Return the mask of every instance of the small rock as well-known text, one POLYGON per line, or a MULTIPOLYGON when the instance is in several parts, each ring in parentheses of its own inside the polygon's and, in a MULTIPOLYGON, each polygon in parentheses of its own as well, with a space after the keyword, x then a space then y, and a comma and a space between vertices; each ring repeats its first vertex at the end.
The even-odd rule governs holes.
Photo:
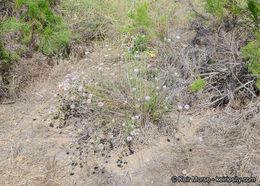
POLYGON ((98 170, 98 167, 96 166, 95 165, 94 170, 98 170))

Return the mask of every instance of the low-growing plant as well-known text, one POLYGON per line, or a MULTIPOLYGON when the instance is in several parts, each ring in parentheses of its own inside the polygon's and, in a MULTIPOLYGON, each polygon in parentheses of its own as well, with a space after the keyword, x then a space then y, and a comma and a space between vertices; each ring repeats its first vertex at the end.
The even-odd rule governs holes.
POLYGON ((6 68, 10 63, 10 62, 15 60, 19 58, 18 57, 15 53, 11 53, 7 52, 2 42, 1 41, 0 39, 0 70, 1 70, 5 71, 1 68, 5 66, 6 68))
POLYGON ((54 14, 53 10, 51 10, 51 6, 55 6, 58 0, 35 0, 37 1, 29 0, 15 0, 15 11, 19 13, 17 17, 12 17, 5 20, 4 21, 1 27, 1 32, 21 32, 22 36, 19 42, 25 45, 35 42, 34 40, 40 40, 40 44, 33 49, 42 50, 44 54, 48 55, 61 52, 65 49, 71 38, 71 34, 62 20, 62 17, 54 14))
POLYGON ((10 56, 6 51, 1 41, 0 42, 0 68, 2 64, 7 63, 10 61, 10 56))
POLYGON ((205 3, 206 11, 214 16, 215 16, 221 21, 222 21, 227 18, 237 17, 242 17, 247 19, 248 22, 248 20, 252 20, 256 27, 258 27, 258 24, 260 12, 260 3, 256 0, 239 0, 241 1, 235 0, 203 0, 205 3))
POLYGON ((129 10, 128 15, 131 20, 131 25, 127 26, 124 30, 123 32, 133 37, 135 35, 136 35, 132 41, 130 47, 130 52, 131 54, 135 54, 135 52, 142 52, 147 50, 148 44, 150 39, 151 39, 153 33, 152 24, 153 26, 152 21, 149 14, 149 7, 147 2, 142 2, 137 5, 137 6, 135 10, 129 10))
POLYGON ((222 0, 217 0, 215 1, 211 0, 207 0, 206 3, 206 11, 210 12, 208 13, 212 13, 216 15, 217 15, 217 17, 221 20, 223 19, 224 7, 224 6, 226 2, 225 2, 222 0))
POLYGON ((248 0, 247 3, 247 7, 249 10, 251 14, 249 16, 254 22, 256 27, 259 27, 259 21, 260 17, 259 19, 260 13, 260 5, 259 1, 255 0, 248 0))
POLYGON ((31 41, 32 33, 30 24, 28 24, 25 22, 15 17, 11 17, 11 18, 4 20, 2 26, 1 25, 0 30, 1 34, 9 33, 11 32, 16 33, 20 31, 22 35, 22 36, 19 41, 20 42, 23 44, 27 45, 31 41))
MULTIPOLYGON (((165 101, 165 97, 167 96, 166 86, 159 85, 157 80, 148 81, 145 66, 139 60, 139 63, 134 65, 134 70, 132 61, 123 76, 119 75, 115 79, 105 72, 97 73, 96 82, 88 81, 84 75, 76 74, 69 75, 68 77, 74 76, 74 78, 66 80, 62 85, 64 88, 64 93, 62 106, 59 107, 63 113, 61 118, 64 119, 64 115, 71 110, 70 107, 63 105, 69 105, 73 102, 76 102, 75 106, 84 107, 80 104, 92 100, 91 103, 95 106, 102 102, 105 105, 101 107, 114 112, 121 112, 122 115, 125 115, 126 119, 135 115, 143 116, 152 121, 157 121, 161 119, 163 115, 168 109, 170 103, 165 101), (90 98, 86 97, 88 92, 96 96, 90 98), (93 100, 95 97, 96 101, 93 100)), ((62 123, 58 126, 63 126, 63 121, 58 121, 62 123)), ((115 76, 113 72, 112 76, 115 76)), ((59 117, 55 116, 54 118, 59 117)))
POLYGON ((75 72, 67 75, 65 80, 59 86, 58 95, 58 102, 51 109, 47 121, 50 126, 54 126, 58 128, 74 124, 78 130, 77 136, 75 142, 80 144, 80 148, 86 148, 86 154, 95 154, 96 157, 99 154, 109 153, 113 148, 126 147, 131 151, 133 142, 139 140, 140 129, 145 125, 152 123, 160 123, 164 121, 164 117, 170 108, 171 100, 167 99, 169 92, 168 88, 157 77, 158 75, 155 71, 153 76, 148 73, 152 69, 151 65, 146 63, 144 55, 138 59, 132 58, 126 58, 126 64, 122 67, 116 67, 111 71, 106 68, 110 69, 112 65, 108 67, 103 63, 93 67, 94 71, 90 70, 87 72, 75 72))
POLYGON ((152 24, 151 19, 149 15, 149 7, 147 2, 142 2, 136 7, 135 12, 131 11, 128 14, 132 21, 132 26, 129 27, 129 29, 135 31, 137 30, 139 32, 144 32, 144 34, 148 32, 152 24))
POLYGON ((193 81, 191 87, 190 86, 190 91, 194 92, 202 90, 205 86, 206 85, 206 81, 199 77, 197 80, 193 81))
POLYGON ((167 87, 164 85, 163 87, 164 82, 159 82, 156 74, 152 77, 148 77, 147 68, 148 68, 146 62, 140 61, 131 61, 130 65, 127 69, 126 73, 128 78, 126 79, 122 79, 121 83, 121 87, 128 87, 128 92, 130 93, 129 97, 133 96, 132 99, 133 106, 137 108, 138 113, 142 115, 148 115, 151 121, 159 121, 165 113, 165 112, 171 103, 166 101, 167 93, 167 87), (128 82, 128 86, 126 83, 124 86, 124 82, 128 82))
POLYGON ((257 79, 256 86, 259 90, 260 88, 260 33, 257 33, 256 35, 256 39, 250 42, 244 47, 242 51, 243 55, 243 57, 248 58, 249 58, 249 61, 247 65, 248 69, 248 71, 252 73, 257 79))
POLYGON ((145 51, 149 51, 148 47, 148 43, 151 37, 148 35, 144 35, 138 34, 136 35, 126 36, 123 42, 124 42, 125 47, 127 50, 129 54, 138 54, 145 51))

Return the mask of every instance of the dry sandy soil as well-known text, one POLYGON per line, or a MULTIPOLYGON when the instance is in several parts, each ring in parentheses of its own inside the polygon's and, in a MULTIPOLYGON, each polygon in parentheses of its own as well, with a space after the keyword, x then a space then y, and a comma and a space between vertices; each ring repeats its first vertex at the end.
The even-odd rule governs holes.
MULTIPOLYGON (((182 113, 175 133, 170 136, 150 135, 150 145, 140 147, 140 151, 123 159, 128 163, 123 169, 116 166, 116 152, 106 166, 104 174, 90 174, 87 167, 71 167, 70 155, 67 155, 67 147, 72 139, 73 129, 68 127, 58 130, 45 125, 43 120, 50 106, 55 99, 52 92, 67 73, 76 70, 84 61, 70 66, 65 63, 54 67, 47 77, 40 78, 23 92, 21 97, 14 104, 0 105, 0 185, 106 185, 172 185, 171 176, 207 176, 211 177, 220 176, 249 176, 256 177, 259 184, 260 166, 260 102, 251 103, 250 106, 236 110, 229 109, 221 110, 204 110, 195 108, 189 112, 182 113)), ((210 184, 194 183, 178 183, 178 185, 208 185, 210 184)), ((176 113, 171 113, 172 123, 176 123, 177 117, 176 113)), ((238 185, 234 183, 213 183, 211 185, 238 185)), ((251 183, 252 186, 258 183, 251 183)))

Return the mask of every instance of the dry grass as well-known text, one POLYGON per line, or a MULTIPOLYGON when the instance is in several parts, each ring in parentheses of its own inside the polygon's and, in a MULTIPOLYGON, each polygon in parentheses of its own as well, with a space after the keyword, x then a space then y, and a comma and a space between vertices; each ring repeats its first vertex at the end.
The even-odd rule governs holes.
POLYGON ((260 159, 258 146, 260 142, 259 124, 259 101, 258 103, 247 106, 242 111, 232 110, 228 110, 216 112, 208 117, 204 118, 205 119, 197 131, 197 135, 203 136, 204 140, 203 145, 198 145, 195 150, 194 166, 196 173, 197 171, 204 175, 211 175, 215 176, 220 175, 236 175, 242 177, 259 175, 259 161, 260 159), (199 156, 200 153, 206 154, 208 156, 199 156), (203 169, 201 169, 199 165, 202 165, 203 169), (206 169, 203 165, 207 165, 206 169))
MULTIPOLYGON (((73 50, 74 58, 70 60, 57 61, 48 67, 48 60, 37 60, 14 67, 17 76, 22 77, 14 82, 25 82, 27 75, 35 81, 25 88, 19 101, 13 105, 0 106, 0 143, 3 147, 0 153, 0 184, 5 185, 129 185, 172 185, 171 176, 239 176, 243 177, 260 175, 260 132, 260 105, 258 99, 245 105, 233 100, 233 106, 220 109, 204 107, 203 99, 210 103, 212 94, 204 92, 196 94, 187 92, 190 83, 195 76, 194 72, 198 70, 193 57, 198 57, 199 66, 204 63, 207 55, 216 55, 211 58, 220 56, 210 53, 216 50, 210 42, 214 36, 208 34, 205 38, 200 35, 195 37, 194 42, 200 39, 212 48, 204 48, 200 45, 189 44, 195 33, 179 28, 174 31, 170 29, 172 23, 179 24, 175 16, 183 14, 186 10, 181 10, 182 3, 172 4, 166 0, 155 2, 149 1, 153 9, 162 7, 151 15, 157 24, 156 29, 167 34, 166 41, 162 41, 157 38, 151 41, 154 56, 145 53, 138 59, 126 54, 120 37, 114 37, 118 32, 112 29, 113 34, 110 39, 97 42, 87 48, 82 46, 78 55, 76 45, 73 50), (88 94, 94 92, 95 96, 109 106, 103 109, 94 104, 88 105, 86 109, 70 112, 63 128, 54 129, 44 125, 50 108, 58 99, 53 97, 59 84, 65 79, 67 74, 82 71, 98 84, 87 89, 88 94), (149 86, 155 76, 159 78, 158 82, 167 87, 167 94, 162 94, 167 102, 171 102, 171 107, 159 121, 152 122, 150 113, 135 108, 135 99, 132 95, 132 86, 128 75, 136 68, 140 69, 134 78, 141 79, 144 96, 152 90, 149 86), (129 133, 121 124, 126 120, 131 123, 131 116, 140 116, 134 126, 140 129, 139 135, 134 137, 130 143, 125 140, 129 133), (166 29, 155 17, 164 11, 169 15, 173 14, 166 29), (92 152, 89 145, 93 145, 89 138, 97 140, 94 145, 105 144, 105 150, 97 150, 98 153, 92 152), (191 109, 176 110, 178 105, 183 106, 189 104, 191 109), (118 159, 128 163, 118 167, 118 159), (128 107, 124 107, 124 101, 127 101, 128 107), (108 140, 112 134, 114 139, 108 140), (19 75, 23 71, 25 76, 19 75), (100 133, 105 136, 99 138, 100 133), (30 69, 25 67, 30 64, 30 69), (152 65, 147 69, 147 64, 152 65), (113 148, 108 145, 113 143, 113 148)), ((93 0, 91 10, 98 8, 101 17, 108 14, 105 18, 121 28, 128 24, 126 16, 120 9, 99 9, 108 4, 99 4, 93 0)), ((113 0, 109 6, 114 7, 119 7, 125 10, 135 5, 124 1, 113 0)), ((87 17, 81 18, 76 15, 85 8, 75 4, 74 8, 81 8, 70 19, 78 23, 87 23, 87 17)), ((103 30, 102 23, 100 29, 92 35, 86 32, 86 38, 102 37, 107 34, 107 30, 103 30)), ((224 39, 217 38, 216 42, 222 44, 217 47, 227 47, 226 42, 231 38, 226 34, 224 39)), ((209 185, 191 183, 177 185, 209 185)), ((219 80, 214 77, 211 82, 219 80)), ((220 185, 237 185, 232 183, 220 185)), ((182 21, 188 20, 184 16, 182 21)))
MULTIPOLYGON (((117 186, 121 184, 128 185, 137 185, 141 184, 148 185, 171 185, 171 176, 198 176, 215 178, 215 176, 225 176, 252 177, 256 177, 258 184, 260 179, 256 176, 259 175, 260 165, 259 147, 260 141, 259 124, 259 103, 247 107, 242 111, 231 110, 219 111, 214 112, 210 111, 201 110, 201 114, 194 117, 191 125, 184 121, 190 116, 184 113, 181 124, 188 127, 180 126, 175 138, 168 137, 171 141, 167 143, 166 138, 157 139, 151 144, 154 144, 140 151, 132 157, 126 158, 129 162, 131 168, 122 171, 124 172, 121 181, 115 182, 117 186), (198 139, 202 137, 202 142, 198 139), (133 163, 137 161, 137 166, 133 163), (183 174, 184 169, 187 173, 183 174), (176 137, 181 138, 178 141, 176 137)), ((206 183, 177 183, 180 185, 209 185, 206 183)), ((237 183, 222 183, 210 182, 215 185, 237 185, 237 183)), ((248 183, 240 183, 245 186, 248 183)))
MULTIPOLYGON (((230 106, 235 106, 232 104, 240 99, 241 105, 245 104, 247 100, 254 99, 258 99, 259 94, 259 90, 256 88, 255 83, 257 79, 253 75, 248 72, 246 65, 246 61, 242 56, 241 51, 241 47, 244 46, 245 40, 244 38, 248 38, 250 34, 246 35, 248 33, 245 28, 237 26, 236 25, 235 21, 230 23, 223 23, 216 29, 211 28, 203 24, 201 20, 195 20, 191 26, 191 30, 195 31, 195 34, 188 45, 181 50, 177 49, 177 55, 172 55, 167 58, 168 63, 178 69, 185 80, 189 83, 198 76, 202 77, 207 82, 205 94, 210 93, 206 103, 203 104, 206 105, 216 107, 229 105, 230 106)), ((170 47, 166 47, 166 54, 170 51, 175 54, 176 48, 170 47)))
MULTIPOLYGON (((119 167, 119 172, 111 172, 91 174, 89 166, 82 168, 69 166, 70 160, 65 161, 67 148, 59 151, 57 145, 53 146, 59 138, 55 135, 47 141, 42 140, 49 135, 46 129, 34 124, 34 131, 30 131, 24 125, 30 123, 28 117, 23 120, 18 120, 22 125, 15 128, 6 126, 13 125, 7 121, 5 126, 2 131, 13 133, 11 138, 12 142, 2 133, 1 141, 7 142, 5 147, 1 154, 1 167, 5 167, 0 171, 4 178, 8 175, 7 179, 1 179, 1 184, 6 185, 16 185, 17 183, 31 185, 82 185, 86 184, 93 185, 171 185, 170 177, 173 175, 182 175, 183 170, 187 170, 187 176, 195 175, 211 177, 225 175, 230 176, 234 175, 241 176, 255 176, 259 174, 259 170, 260 160, 258 147, 260 143, 259 124, 259 103, 257 102, 237 110, 229 108, 222 110, 197 110, 196 105, 189 111, 183 111, 178 124, 176 125, 177 117, 177 111, 172 112, 172 122, 165 125, 157 126, 150 124, 145 126, 142 130, 139 141, 134 145, 135 154, 122 158, 129 163, 122 171, 119 167), (168 134, 167 138, 157 138, 163 134, 168 134), (189 122, 189 117, 193 117, 193 121, 189 122), (26 138, 31 141, 29 147, 26 138), (7 154, 11 159, 6 161, 7 154), (171 129, 169 126, 179 126, 171 129), (203 138, 202 142, 199 141, 199 137, 203 138), (165 139, 170 138, 170 143, 165 139), (25 142, 17 143, 18 140, 25 142), (68 175, 73 172, 73 176, 68 175), (192 152, 188 151, 191 147, 192 152), (10 152, 6 154, 4 152, 10 152)), ((48 79, 44 79, 36 86, 31 86, 38 91, 34 94, 36 99, 44 102, 50 98, 45 96, 48 91, 50 96, 51 90, 59 84, 64 78, 66 74, 78 70, 89 69, 90 64, 85 61, 78 63, 73 63, 66 61, 52 69, 48 79), (42 95, 44 99, 39 99, 38 95, 42 95), (41 92, 39 87, 44 87, 41 92)), ((41 109, 43 114, 48 112, 38 105, 43 103, 36 100, 32 102, 31 89, 28 92, 25 100, 34 104, 34 108, 30 105, 26 108, 24 103, 17 105, 12 114, 16 112, 21 114, 16 114, 16 118, 22 118, 24 114, 20 111, 30 112, 38 107, 32 114, 37 117, 37 110, 41 109)), ((116 162, 111 160, 108 165, 117 167, 116 162)), ((66 137, 66 130, 70 131, 74 128, 64 128, 63 132, 66 137)), ((118 155, 115 151, 115 156, 111 157, 117 160, 118 155)), ((90 56, 95 57, 95 53, 91 53, 90 56)), ((6 117, 6 111, 2 115, 6 117)))

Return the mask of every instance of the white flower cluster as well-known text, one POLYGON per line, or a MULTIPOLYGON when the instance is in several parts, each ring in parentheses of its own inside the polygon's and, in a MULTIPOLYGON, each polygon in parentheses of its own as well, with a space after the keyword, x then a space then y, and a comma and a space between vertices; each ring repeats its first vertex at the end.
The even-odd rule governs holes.
MULTIPOLYGON (((185 110, 189 110, 190 109, 190 105, 186 104, 184 107, 185 110)), ((183 110, 183 106, 179 105, 177 106, 179 111, 182 111, 183 110)), ((192 119, 191 118, 191 120, 192 120, 192 119)))
POLYGON ((85 72, 80 73, 76 72, 72 72, 74 73, 68 74, 67 73, 66 78, 62 83, 61 82, 58 86, 59 89, 65 91, 66 91, 72 88, 76 88, 78 87, 78 91, 83 91, 83 86, 78 86, 80 83, 86 82, 84 81, 86 80, 88 76, 83 73, 85 72))

